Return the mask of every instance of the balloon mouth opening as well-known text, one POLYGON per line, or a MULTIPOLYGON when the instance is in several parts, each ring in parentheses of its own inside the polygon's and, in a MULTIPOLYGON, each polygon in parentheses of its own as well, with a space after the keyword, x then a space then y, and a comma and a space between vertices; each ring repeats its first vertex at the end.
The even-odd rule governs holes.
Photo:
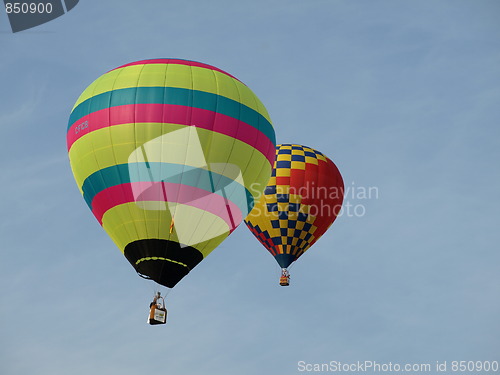
POLYGON ((287 268, 297 259, 296 255, 292 254, 278 254, 274 256, 276 260, 282 269, 286 269, 287 268))
POLYGON ((139 275, 144 278, 152 280, 159 284, 169 288, 173 287, 197 265, 203 258, 202 252, 192 247, 183 245, 173 241, 161 239, 144 239, 132 242, 127 245, 124 250, 124 254, 139 275))

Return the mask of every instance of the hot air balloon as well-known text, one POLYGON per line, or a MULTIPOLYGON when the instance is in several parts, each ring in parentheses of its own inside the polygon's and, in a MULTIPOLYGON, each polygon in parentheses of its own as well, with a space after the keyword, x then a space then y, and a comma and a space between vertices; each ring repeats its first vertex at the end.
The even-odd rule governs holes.
POLYGON ((72 171, 83 198, 98 221, 139 274, 169 288, 173 287, 226 238, 241 222, 251 209, 269 179, 274 161, 275 135, 268 113, 262 103, 248 87, 233 76, 215 67, 198 62, 175 59, 154 59, 135 62, 121 66, 106 73, 93 82, 79 97, 71 112, 67 133, 67 144, 72 171))
POLYGON ((276 158, 272 175, 262 196, 245 220, 247 226, 257 239, 273 256, 282 269, 280 280, 280 285, 285 286, 289 285, 289 274, 287 268, 303 254, 322 236, 335 220, 341 208, 344 194, 344 186, 342 176, 333 162, 322 153, 309 147, 293 144, 282 144, 276 146, 276 158))

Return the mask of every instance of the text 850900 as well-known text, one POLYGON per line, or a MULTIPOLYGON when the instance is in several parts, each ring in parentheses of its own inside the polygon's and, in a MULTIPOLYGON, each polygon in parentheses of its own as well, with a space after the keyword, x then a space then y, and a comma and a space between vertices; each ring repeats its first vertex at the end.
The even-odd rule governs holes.
POLYGON ((18 2, 13 3, 5 3, 6 14, 48 14, 52 13, 53 9, 52 3, 34 3, 18 2))

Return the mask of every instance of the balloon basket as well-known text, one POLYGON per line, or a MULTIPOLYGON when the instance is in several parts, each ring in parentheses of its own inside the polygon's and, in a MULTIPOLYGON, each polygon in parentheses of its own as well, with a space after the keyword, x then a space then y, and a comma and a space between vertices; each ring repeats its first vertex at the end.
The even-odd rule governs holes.
POLYGON ((148 323, 151 325, 166 324, 167 312, 167 311, 165 307, 165 303, 163 297, 160 297, 160 293, 158 291, 158 296, 155 300, 151 305, 148 319, 148 323), (162 304, 161 305, 156 303, 156 301, 161 299, 162 300, 162 304))
POLYGON ((149 317, 148 322, 151 325, 166 324, 167 310, 164 308, 160 308, 152 306, 149 317))
POLYGON ((289 277, 285 276, 281 276, 280 279, 280 285, 283 286, 289 286, 289 277))

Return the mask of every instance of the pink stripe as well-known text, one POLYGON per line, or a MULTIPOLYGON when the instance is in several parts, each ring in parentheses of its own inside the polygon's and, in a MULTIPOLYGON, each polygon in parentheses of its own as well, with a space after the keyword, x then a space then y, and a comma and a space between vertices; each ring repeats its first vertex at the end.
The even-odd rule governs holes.
POLYGON ((178 105, 166 104, 129 104, 102 109, 83 117, 69 128, 67 135, 68 152, 77 140, 90 132, 110 126, 132 123, 171 123, 189 126, 194 126, 209 130, 235 138, 253 147, 262 153, 273 166, 275 158, 275 149, 274 145, 267 136, 251 125, 226 115, 203 109, 178 105), (84 127, 80 124, 89 124, 84 127))
POLYGON ((122 204, 133 202, 165 202, 180 203, 209 212, 223 219, 227 224, 231 231, 235 229, 231 223, 231 214, 236 226, 243 220, 241 211, 237 205, 221 196, 196 187, 179 184, 163 182, 147 182, 135 182, 112 186, 96 194, 92 202, 92 212, 101 225, 103 216, 109 209, 122 204))
POLYGON ((129 66, 139 65, 154 64, 174 64, 191 66, 204 68, 220 72, 230 77, 239 81, 237 78, 226 72, 216 67, 206 64, 194 61, 178 59, 149 59, 147 60, 143 60, 130 63, 121 66, 117 68, 111 70, 111 71, 129 66))

